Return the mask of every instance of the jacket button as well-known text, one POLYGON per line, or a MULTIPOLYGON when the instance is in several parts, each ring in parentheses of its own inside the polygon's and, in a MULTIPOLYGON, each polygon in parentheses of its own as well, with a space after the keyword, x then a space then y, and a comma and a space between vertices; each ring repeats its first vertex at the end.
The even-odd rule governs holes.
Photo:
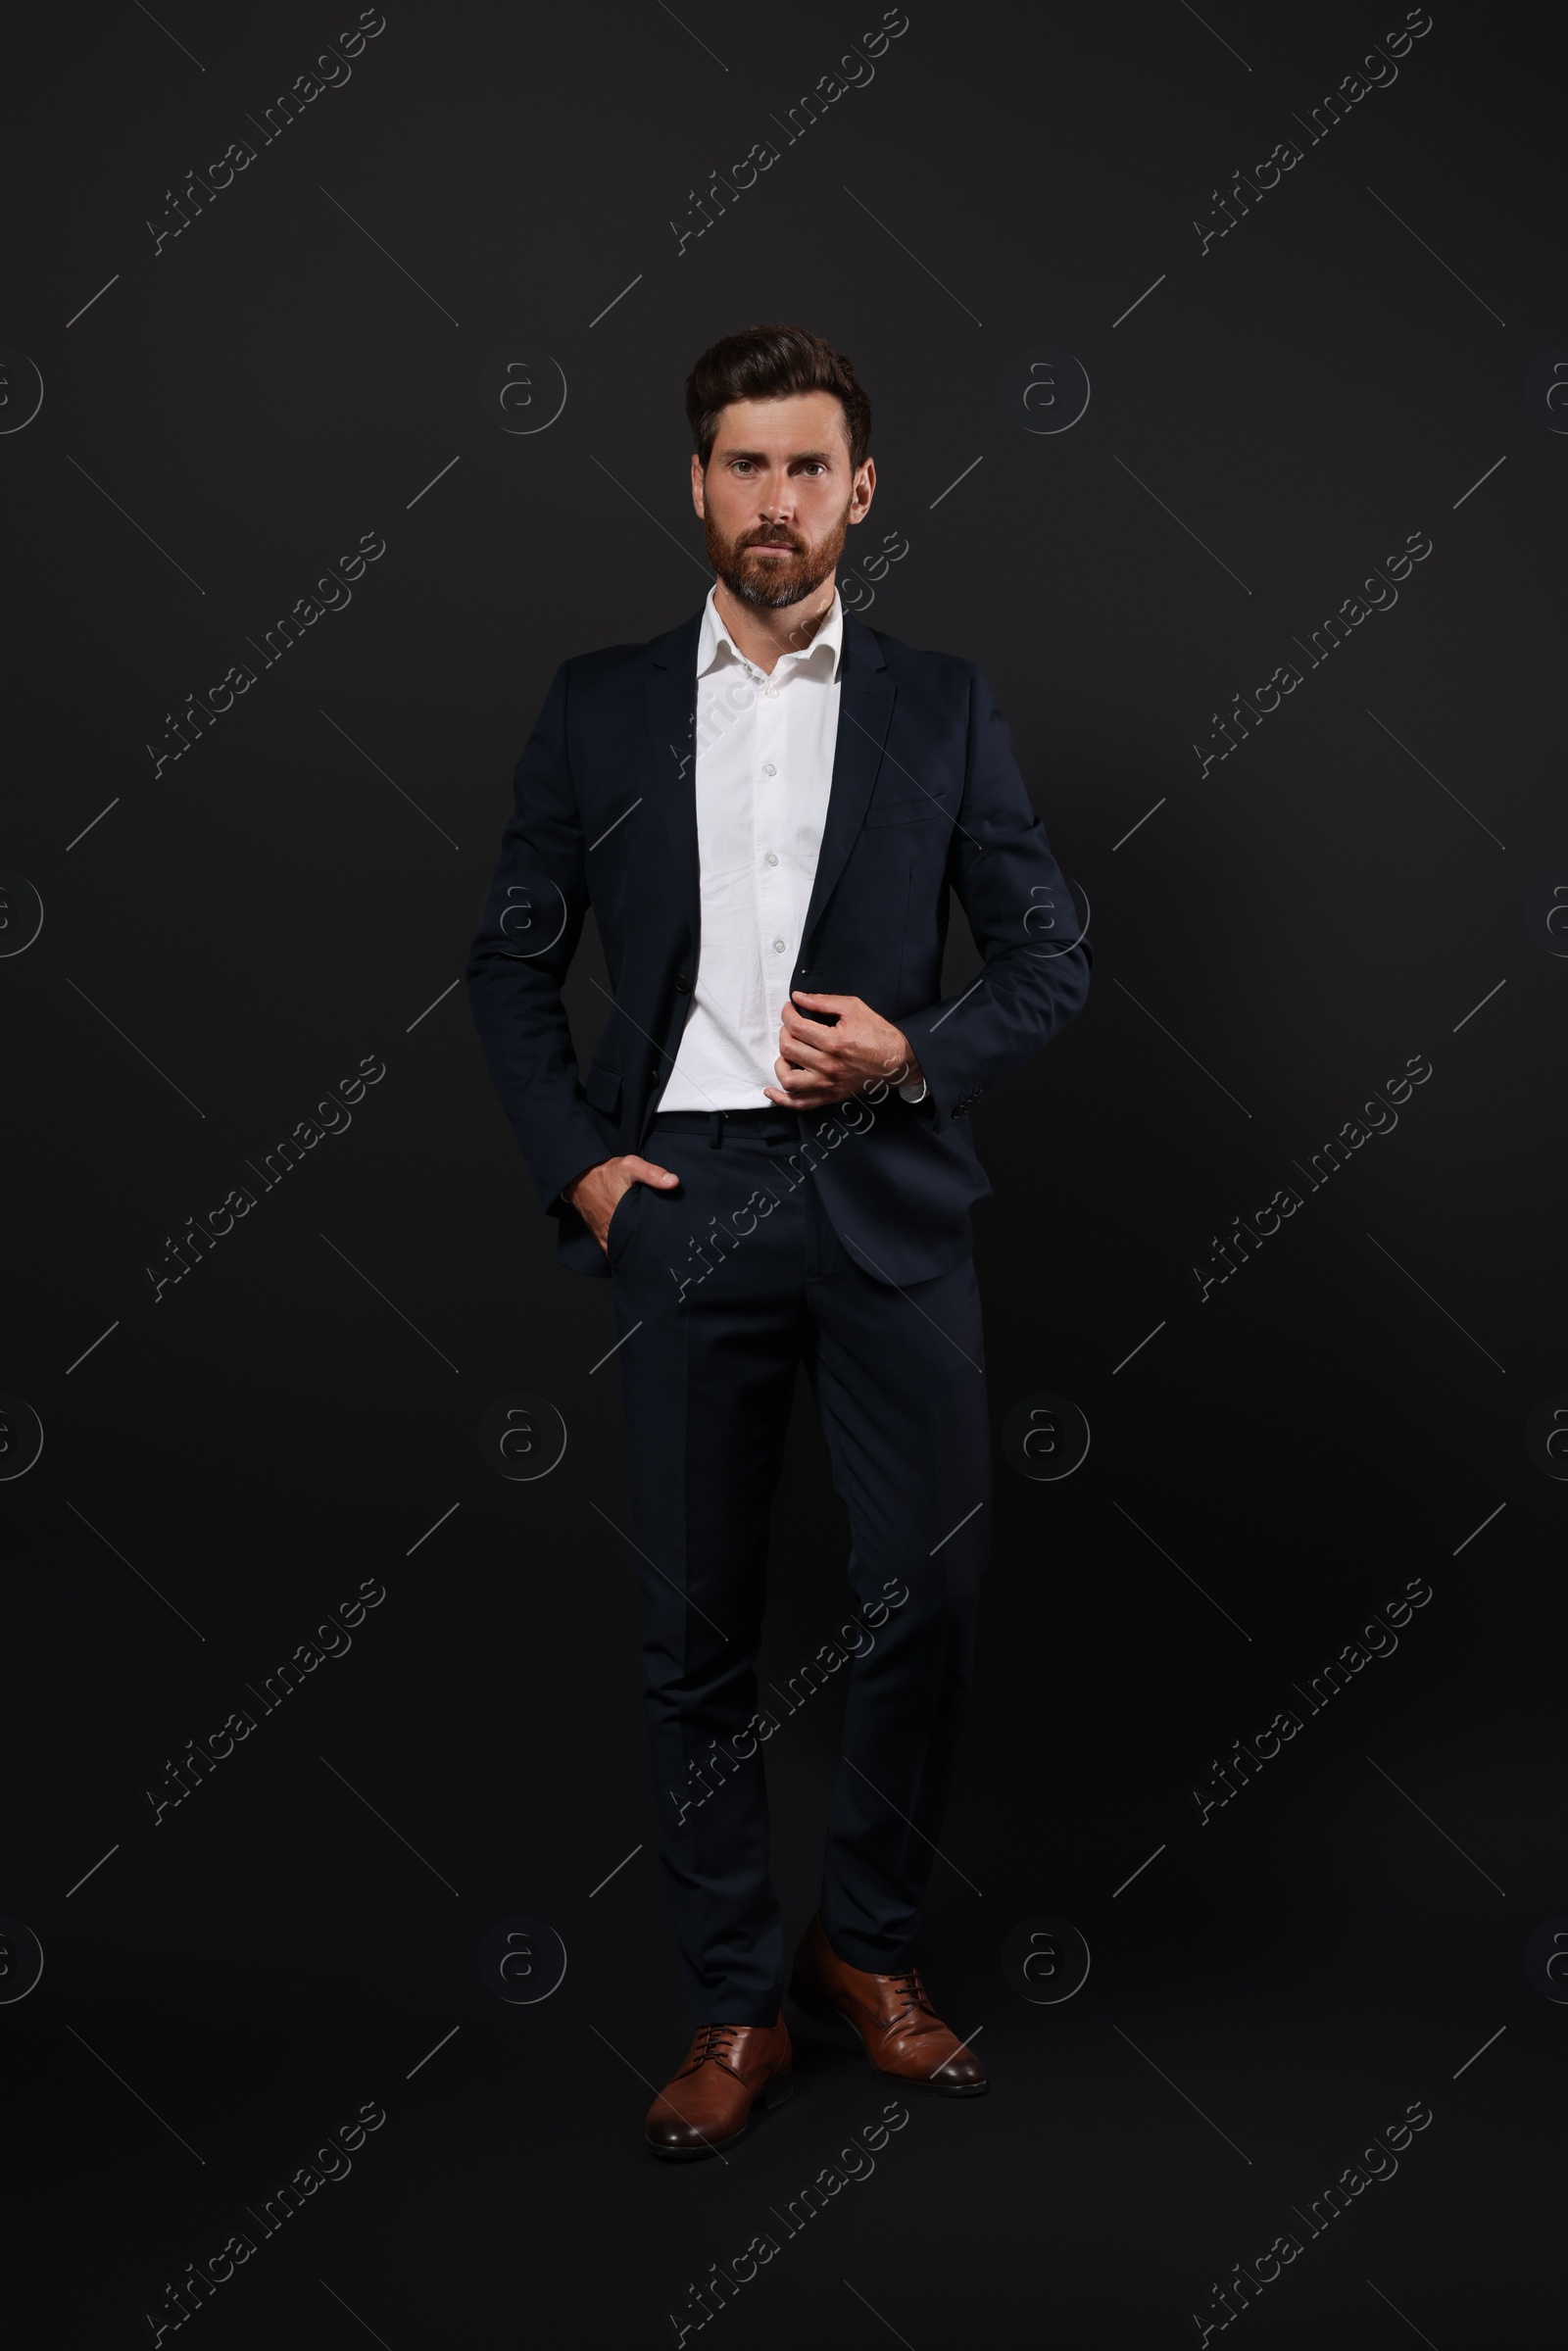
POLYGON ((657 1082, 660 1075, 659 1065, 657 1063, 650 1066, 649 1073, 650 1081, 657 1082))
POLYGON ((674 984, 678 992, 685 993, 690 991, 691 985, 690 975, 684 971, 680 971, 676 976, 674 984))

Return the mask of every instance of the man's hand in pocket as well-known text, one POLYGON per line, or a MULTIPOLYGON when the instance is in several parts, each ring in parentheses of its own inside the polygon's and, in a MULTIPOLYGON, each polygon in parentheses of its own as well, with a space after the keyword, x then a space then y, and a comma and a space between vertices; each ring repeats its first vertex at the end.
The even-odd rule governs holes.
POLYGON ((638 1182, 665 1192, 677 1188, 680 1180, 675 1174, 634 1153, 610 1158, 591 1168, 563 1188, 563 1196, 577 1211, 600 1246, 608 1254, 607 1234, 615 1208, 626 1191, 638 1182))

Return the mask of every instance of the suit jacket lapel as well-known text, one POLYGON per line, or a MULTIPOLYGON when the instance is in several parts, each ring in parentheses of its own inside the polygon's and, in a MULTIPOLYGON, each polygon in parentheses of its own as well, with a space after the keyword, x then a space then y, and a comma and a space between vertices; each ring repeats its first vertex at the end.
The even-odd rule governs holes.
POLYGON ((696 654, 701 622, 700 612, 654 644, 647 677, 646 700, 651 745, 653 788, 650 794, 665 826, 680 904, 690 928, 693 970, 700 937, 700 867, 695 794, 696 654))
POLYGON ((836 745, 828 808, 813 887, 803 931, 802 960, 808 959, 812 939, 862 824, 868 803, 879 772, 896 695, 875 637, 853 613, 844 613, 843 661, 836 745))

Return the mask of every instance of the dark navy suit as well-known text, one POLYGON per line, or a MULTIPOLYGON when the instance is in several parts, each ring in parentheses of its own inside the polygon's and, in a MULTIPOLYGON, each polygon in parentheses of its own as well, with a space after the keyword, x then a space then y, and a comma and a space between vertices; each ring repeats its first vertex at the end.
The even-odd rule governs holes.
POLYGON ((496 1085, 569 1267, 613 1277, 662 1862, 692 2005, 701 2021, 771 2024, 786 1977, 781 1922, 768 1875, 763 1749, 808 1700, 795 1687, 760 1700, 754 1666, 762 1621, 768 1520, 797 1363, 810 1376, 853 1532, 850 1579, 860 1613, 819 1648, 818 1687, 854 1659, 820 1901, 828 1940, 849 1963, 884 1972, 908 1962, 964 1713, 989 1510, 989 1437, 968 1211, 989 1190, 965 1113, 1072 1017, 1087 995, 1090 955, 986 680, 969 662, 907 647, 845 614, 837 740, 828 811, 792 988, 858 997, 906 1033, 929 1089, 917 1105, 882 1086, 831 1112, 658 1117, 700 958, 700 867, 694 782, 697 615, 650 645, 612 648, 563 664, 514 776, 515 805, 468 971, 471 1005, 496 1085), (561 1189, 604 1157, 638 1151, 681 1176, 678 1194, 634 1186, 616 1206, 604 1254, 561 1189), (590 1066, 580 1072, 560 992, 592 903, 614 999, 590 1066), (970 989, 939 999, 951 890, 963 907, 985 967, 970 989))

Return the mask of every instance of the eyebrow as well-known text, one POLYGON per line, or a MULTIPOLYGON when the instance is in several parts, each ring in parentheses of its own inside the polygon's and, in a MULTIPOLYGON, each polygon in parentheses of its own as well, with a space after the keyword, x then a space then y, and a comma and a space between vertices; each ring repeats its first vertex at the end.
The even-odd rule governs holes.
MULTIPOLYGON (((792 464, 810 462, 829 464, 833 462, 833 454, 826 450, 806 450, 792 453, 785 463, 792 464)), ((767 463, 767 456, 765 452, 745 449, 733 449, 726 452, 724 462, 732 462, 738 459, 756 463, 767 463)))

